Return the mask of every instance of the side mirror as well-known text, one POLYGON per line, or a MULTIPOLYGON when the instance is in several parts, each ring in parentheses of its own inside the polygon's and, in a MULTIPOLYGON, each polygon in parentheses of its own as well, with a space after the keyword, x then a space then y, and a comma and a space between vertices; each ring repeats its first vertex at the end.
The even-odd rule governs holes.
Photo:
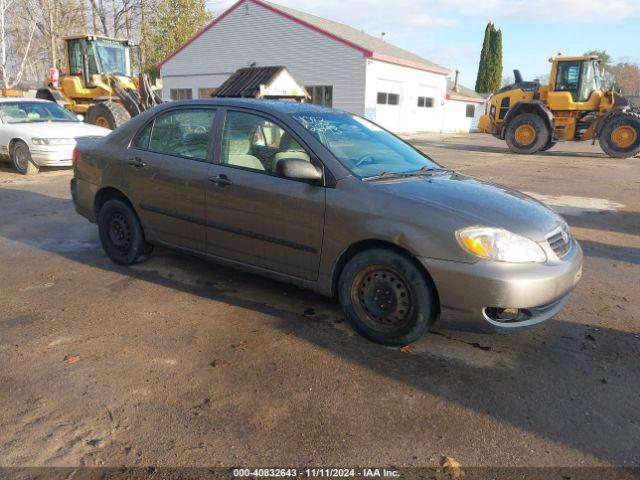
POLYGON ((82 120, 83 122, 85 117, 83 115, 79 114, 76 115, 76 116, 78 120, 82 122, 82 120))
POLYGON ((279 176, 296 180, 315 181, 320 181, 323 177, 322 172, 309 161, 298 159, 282 159, 277 162, 276 167, 276 172, 279 176))

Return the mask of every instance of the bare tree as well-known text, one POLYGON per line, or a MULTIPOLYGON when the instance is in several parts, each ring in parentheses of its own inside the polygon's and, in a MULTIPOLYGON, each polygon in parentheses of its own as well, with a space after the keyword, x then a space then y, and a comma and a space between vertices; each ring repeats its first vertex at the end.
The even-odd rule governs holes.
POLYGON ((19 11, 19 7, 26 8, 30 5, 19 4, 14 0, 0 0, 0 81, 4 89, 12 88, 20 82, 24 73, 36 29, 36 22, 32 21, 27 23, 23 22, 19 11), (6 20, 10 18, 9 26, 6 20))

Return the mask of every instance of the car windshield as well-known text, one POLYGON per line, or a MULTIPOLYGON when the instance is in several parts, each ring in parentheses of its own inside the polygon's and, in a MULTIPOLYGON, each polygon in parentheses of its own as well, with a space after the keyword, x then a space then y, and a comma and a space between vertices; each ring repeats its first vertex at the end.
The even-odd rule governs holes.
POLYGON ((23 123, 48 122, 80 122, 75 116, 62 107, 54 103, 48 102, 22 101, 20 102, 10 102, 0 103, 0 117, 4 123, 10 124, 23 123))
POLYGON ((348 169, 358 177, 363 178, 383 176, 389 174, 401 174, 434 169, 440 169, 440 166, 423 154, 392 134, 361 117, 344 113, 316 112, 305 114, 297 114, 292 117, 310 132, 348 169))

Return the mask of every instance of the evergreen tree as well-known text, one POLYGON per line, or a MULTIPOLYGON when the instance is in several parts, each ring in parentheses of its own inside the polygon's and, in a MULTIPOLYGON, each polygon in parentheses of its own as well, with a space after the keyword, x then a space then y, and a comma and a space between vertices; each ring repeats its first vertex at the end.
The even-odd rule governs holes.
POLYGON ((166 58, 205 26, 211 19, 211 15, 206 11, 205 0, 162 0, 159 4, 148 27, 148 32, 145 41, 146 61, 147 65, 145 70, 151 72, 156 71, 156 65, 166 58))
POLYGON ((491 45, 491 38, 494 27, 490 21, 486 26, 482 50, 481 52, 479 65, 477 78, 475 87, 475 91, 479 93, 483 93, 487 92, 488 83, 487 80, 488 65, 491 45))
POLYGON ((490 53, 490 67, 487 74, 488 78, 488 88, 487 92, 494 92, 501 88, 503 67, 502 62, 502 37, 501 30, 493 30, 490 43, 491 44, 490 53))
POLYGON ((485 34, 480 59, 475 89, 479 93, 490 93, 495 91, 500 88, 502 80, 502 36, 501 31, 496 29, 493 23, 489 22, 485 29, 485 34))

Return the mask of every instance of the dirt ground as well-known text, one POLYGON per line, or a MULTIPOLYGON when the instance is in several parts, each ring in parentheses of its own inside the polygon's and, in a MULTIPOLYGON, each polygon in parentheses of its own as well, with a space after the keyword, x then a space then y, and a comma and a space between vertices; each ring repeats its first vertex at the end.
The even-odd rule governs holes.
POLYGON ((353 334, 335 302, 305 291, 165 251, 133 269, 113 265, 100 249, 96 227, 74 213, 68 187, 71 171, 49 169, 30 179, 16 174, 7 166, 0 169, 0 466, 292 466, 433 466, 443 454, 456 458, 463 466, 640 466, 640 160, 612 160, 591 144, 561 145, 539 156, 513 156, 499 140, 478 135, 412 135, 408 139, 443 165, 537 195, 565 216, 586 253, 583 279, 559 317, 538 328, 513 335, 487 335, 474 332, 448 314, 409 352, 378 346, 353 334))

